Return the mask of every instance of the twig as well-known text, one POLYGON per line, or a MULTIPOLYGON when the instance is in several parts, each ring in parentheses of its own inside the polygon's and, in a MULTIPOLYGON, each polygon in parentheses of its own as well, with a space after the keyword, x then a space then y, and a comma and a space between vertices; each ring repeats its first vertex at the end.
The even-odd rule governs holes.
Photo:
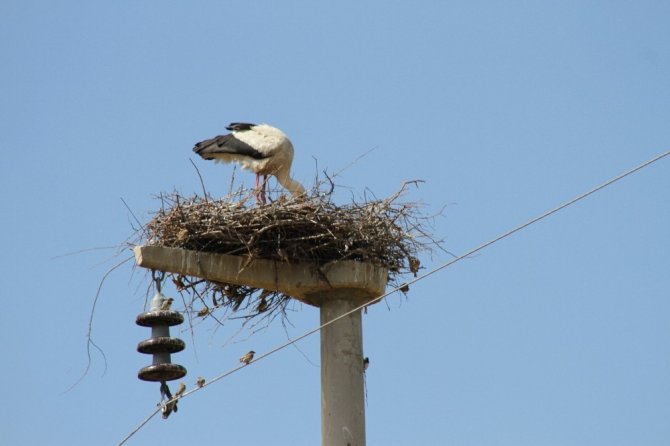
POLYGON ((89 371, 92 363, 91 352, 90 350, 92 346, 100 352, 104 360, 105 367, 103 373, 103 377, 107 369, 107 360, 105 355, 101 348, 92 340, 92 327, 95 310, 101 291, 103 285, 108 276, 115 270, 117 269, 135 257, 131 256, 120 262, 111 268, 103 275, 94 298, 89 319, 87 335, 87 365, 81 376, 67 389, 62 394, 67 393, 79 384, 85 377, 89 371))
POLYGON ((207 196, 208 196, 203 179, 201 174, 198 168, 191 158, 189 158, 190 163, 191 163, 194 168, 195 169, 200 181, 203 192, 203 196, 206 202, 207 200, 207 196))

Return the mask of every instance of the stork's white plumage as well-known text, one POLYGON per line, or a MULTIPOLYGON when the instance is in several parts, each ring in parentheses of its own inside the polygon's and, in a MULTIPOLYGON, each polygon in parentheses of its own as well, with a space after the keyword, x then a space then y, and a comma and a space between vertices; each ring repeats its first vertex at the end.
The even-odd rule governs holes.
POLYGON ((292 143, 286 135, 279 129, 266 124, 232 123, 225 129, 232 130, 232 134, 222 135, 197 143, 192 150, 203 158, 217 162, 238 162, 243 168, 256 172, 256 196, 257 202, 266 202, 265 192, 268 174, 276 177, 278 182, 294 196, 299 196, 305 193, 304 187, 298 182, 291 178, 290 171, 294 152, 292 143), (261 175, 265 176, 259 189, 259 179, 261 175))

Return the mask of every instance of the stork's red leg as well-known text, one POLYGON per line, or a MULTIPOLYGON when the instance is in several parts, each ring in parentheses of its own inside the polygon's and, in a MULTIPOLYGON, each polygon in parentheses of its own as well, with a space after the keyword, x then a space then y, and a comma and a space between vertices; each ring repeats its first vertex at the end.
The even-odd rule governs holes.
POLYGON ((257 173, 256 176, 255 187, 254 191, 254 195, 256 199, 256 203, 258 206, 261 202, 260 198, 259 197, 261 194, 261 192, 259 188, 259 182, 260 174, 257 173))
POLYGON ((261 197, 263 204, 266 204, 267 203, 266 198, 266 187, 268 176, 266 175, 264 175, 264 177, 261 188, 261 197))

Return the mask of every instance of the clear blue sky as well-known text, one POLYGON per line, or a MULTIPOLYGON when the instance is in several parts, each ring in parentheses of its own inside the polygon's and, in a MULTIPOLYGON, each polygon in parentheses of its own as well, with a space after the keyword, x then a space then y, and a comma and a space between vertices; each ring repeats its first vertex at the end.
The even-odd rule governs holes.
MULTIPOLYGON (((158 204, 151 195, 176 188, 186 195, 201 190, 190 160, 193 143, 220 133, 230 121, 269 122, 287 131, 296 146, 295 177, 310 185, 318 167, 338 170, 372 147, 377 149, 349 169, 338 181, 358 195, 368 189, 381 198, 390 194, 405 180, 422 179, 427 182, 408 198, 426 202, 428 213, 449 205, 433 230, 451 252, 461 253, 670 147, 670 4, 661 1, 471 2, 300 2, 132 1, 98 2, 7 0, 0 2, 0 125, 2 212, 0 227, 3 309, 0 313, 3 395, 0 407, 0 441, 4 444, 116 444, 155 408, 158 386, 138 381, 135 373, 149 360, 134 349, 149 333, 133 323, 142 308, 149 278, 128 264, 112 274, 104 285, 94 321, 94 339, 107 355, 108 369, 95 353, 91 372, 79 386, 62 395, 86 367, 85 337, 92 300, 104 272, 131 253, 112 249, 54 258, 81 249, 120 245, 132 232, 133 220, 120 198, 145 222, 158 204)), ((668 445, 670 441, 670 159, 665 160, 413 287, 407 299, 395 296, 372 308, 364 319, 364 348, 372 363, 367 375, 367 428, 369 445, 445 444, 468 445, 668 445)), ((320 442, 319 369, 291 347, 180 402, 180 412, 168 420, 154 419, 128 444, 272 445, 312 445, 320 442)), ((265 351, 287 340, 282 326, 225 344, 238 328, 203 325, 180 335, 189 346, 174 359, 188 368, 187 384, 228 371, 247 350, 265 351)), ((232 168, 196 161, 212 194, 226 192, 232 168)), ((297 305, 287 332, 294 337, 318 324, 318 310, 297 305)), ((318 335, 298 344, 310 361, 319 365, 318 335)), ((423 258, 426 267, 439 265, 450 257, 423 258)), ((237 174, 251 186, 253 176, 237 174)))

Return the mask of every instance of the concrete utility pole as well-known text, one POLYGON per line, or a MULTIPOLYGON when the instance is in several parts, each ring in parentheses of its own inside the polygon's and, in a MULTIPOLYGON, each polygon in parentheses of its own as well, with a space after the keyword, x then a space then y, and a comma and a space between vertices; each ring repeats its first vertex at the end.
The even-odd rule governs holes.
MULTIPOLYGON (((312 264, 294 264, 262 259, 248 261, 247 257, 226 255, 152 246, 140 246, 135 248, 136 264, 142 267, 204 278, 208 280, 279 291, 305 303, 319 307, 321 324, 328 322, 383 294, 387 283, 388 269, 354 261, 333 262, 320 268, 312 264)), ((322 446, 365 446, 365 423, 364 370, 362 344, 362 318, 359 310, 321 329, 321 380, 322 446)))
MULTIPOLYGON (((365 414, 361 311, 359 310, 322 329, 321 334, 321 392, 322 444, 330 446, 340 445, 349 446, 365 445, 365 414)), ((320 308, 321 325, 359 306, 346 296, 338 296, 338 291, 331 293, 324 293, 324 299, 320 308)))

